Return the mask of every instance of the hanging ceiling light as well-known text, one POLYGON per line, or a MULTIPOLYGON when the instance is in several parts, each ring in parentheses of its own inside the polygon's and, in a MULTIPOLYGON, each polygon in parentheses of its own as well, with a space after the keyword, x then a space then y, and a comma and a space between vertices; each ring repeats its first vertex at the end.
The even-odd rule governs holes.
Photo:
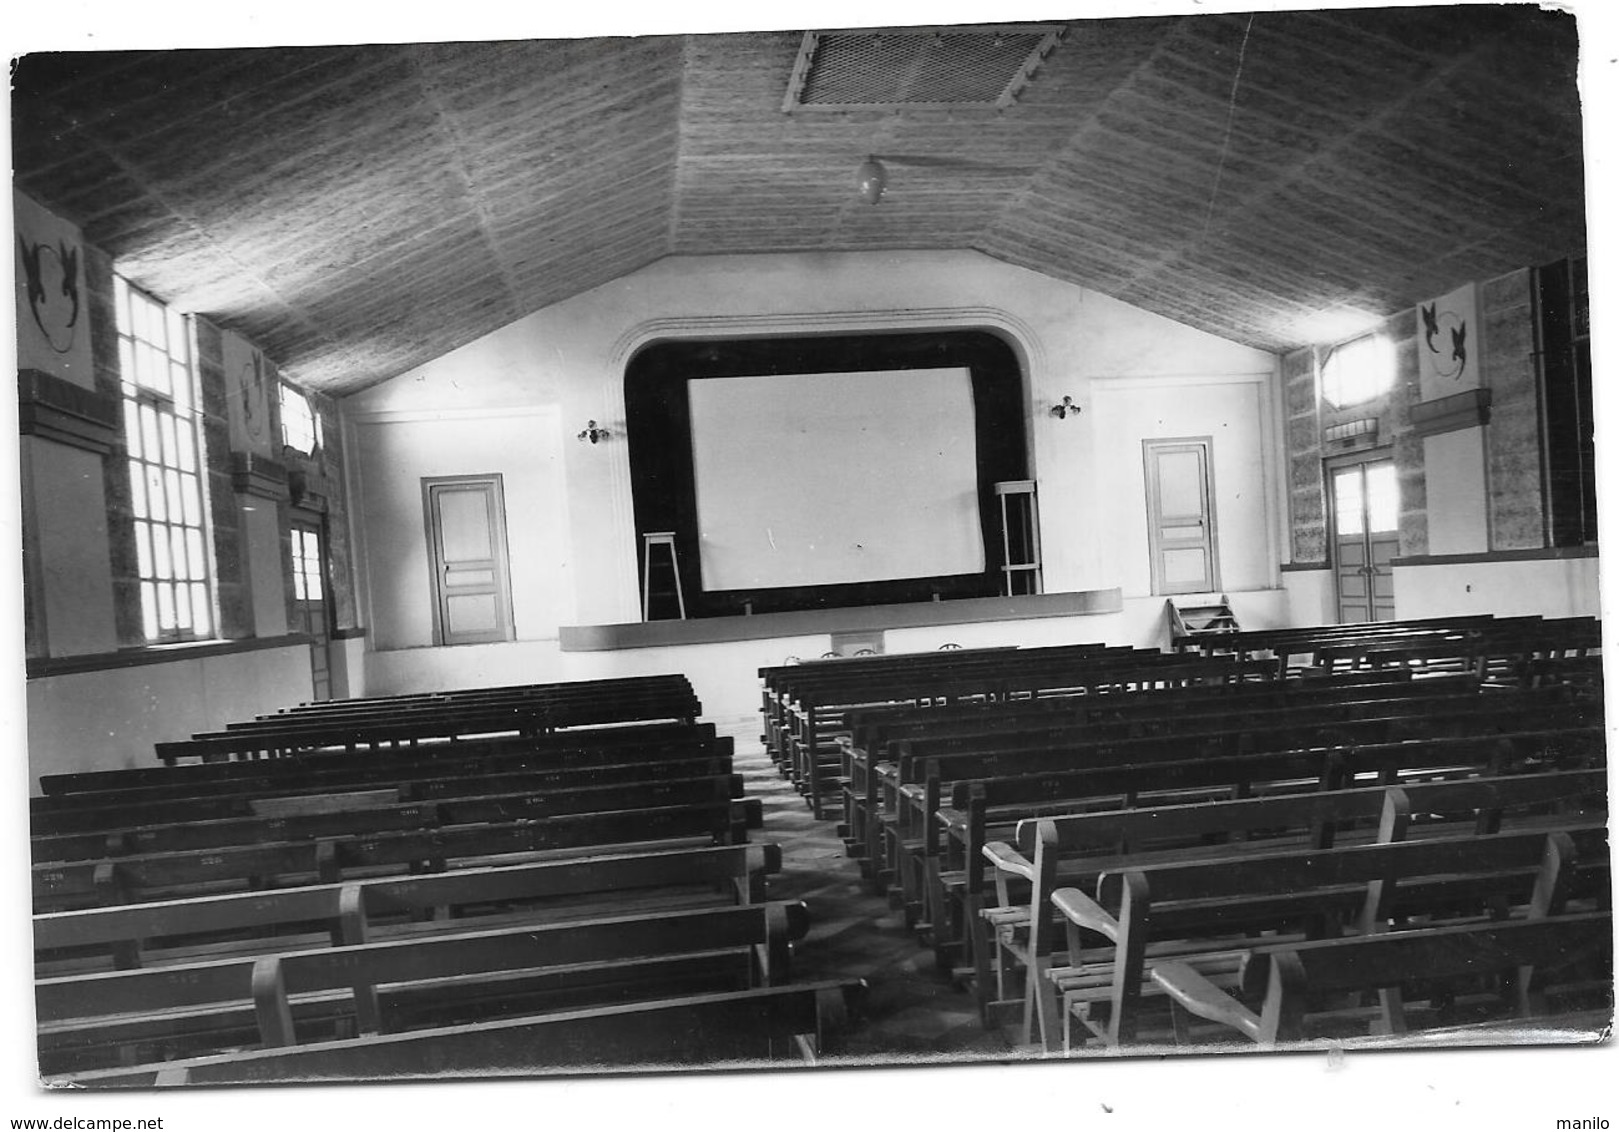
POLYGON ((887 182, 887 174, 885 166, 874 157, 870 156, 857 168, 857 186, 860 196, 867 204, 876 205, 882 198, 887 182))

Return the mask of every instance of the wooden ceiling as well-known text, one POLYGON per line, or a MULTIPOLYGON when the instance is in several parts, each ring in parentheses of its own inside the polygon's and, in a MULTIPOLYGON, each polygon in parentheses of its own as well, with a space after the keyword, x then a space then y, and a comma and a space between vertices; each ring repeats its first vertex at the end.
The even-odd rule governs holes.
POLYGON ((1278 351, 1321 338, 1332 317, 1392 313, 1464 282, 1584 250, 1584 192, 1574 18, 1519 5, 1075 20, 1011 108, 782 112, 802 32, 391 46, 27 55, 14 72, 14 162, 19 188, 81 227, 129 278, 183 309, 202 312, 258 341, 296 382, 339 396, 401 373, 522 316, 672 254, 966 248, 1072 282, 1236 341, 1278 351), (855 194, 855 168, 871 153, 888 166, 887 194, 873 207, 855 194))

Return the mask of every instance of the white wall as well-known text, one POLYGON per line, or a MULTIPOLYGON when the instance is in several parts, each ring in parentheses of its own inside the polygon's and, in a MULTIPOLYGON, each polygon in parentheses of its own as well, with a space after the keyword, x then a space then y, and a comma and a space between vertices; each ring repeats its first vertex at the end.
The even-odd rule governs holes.
POLYGON ((289 631, 281 549, 281 535, 277 505, 269 500, 239 495, 237 500, 240 511, 246 551, 255 637, 281 636, 289 631))
MULTIPOLYGON (((431 640, 419 477, 485 471, 505 472, 519 641, 549 642, 560 624, 638 621, 638 570, 623 411, 623 368, 636 348, 660 339, 927 329, 992 329, 1014 342, 1026 369, 1031 469, 1040 482, 1046 590, 1053 591, 1117 587, 1124 564, 1105 560, 1101 537, 1119 504, 1106 485, 1112 470, 1100 459, 1091 381, 1238 376, 1245 401, 1226 404, 1227 414, 1273 412, 1256 383, 1275 369, 1272 355, 1218 339, 1095 293, 972 252, 673 257, 525 318, 418 369, 344 400, 342 410, 355 438, 357 557, 375 649, 367 682, 384 692, 398 679, 455 682, 473 655, 464 648, 407 658, 385 654, 431 640), (573 438, 593 418, 615 434, 597 446, 573 438), (1047 411, 1066 394, 1083 408, 1077 419, 1055 420, 1047 411), (535 535, 526 548, 517 545, 522 523, 535 535)), ((1264 532, 1270 523, 1263 482, 1248 469, 1216 471, 1218 487, 1230 480, 1232 523, 1264 532)), ((1268 586, 1262 550, 1243 549, 1233 561, 1234 580, 1268 586)), ((1181 394, 1173 385, 1142 389, 1142 404, 1181 394)), ((1241 426, 1251 437, 1264 428, 1258 421, 1241 426)))
POLYGON ((1103 572, 1116 579, 1126 598, 1151 595, 1152 587, 1142 440, 1210 436, 1215 522, 1220 563, 1220 589, 1228 592, 1264 589, 1278 585, 1266 478, 1268 469, 1270 372, 1247 377, 1202 378, 1110 379, 1093 382, 1095 467, 1092 509, 1098 524, 1092 533, 1100 547, 1103 572))
POLYGON ((1493 613, 1499 616, 1541 615, 1548 617, 1600 615, 1598 592, 1599 558, 1580 558, 1438 564, 1394 567, 1395 607, 1400 618, 1421 618, 1459 614, 1493 613))
POLYGON ((1284 571, 1280 577, 1286 593, 1286 619, 1282 624, 1302 626, 1333 624, 1338 620, 1333 574, 1331 569, 1284 571))
POLYGON ((1480 553, 1489 549, 1489 522, 1485 483, 1485 429, 1475 427, 1424 437, 1423 444, 1429 555, 1446 555, 1480 553))
POLYGON ((556 640, 558 626, 573 621, 574 602, 567 583, 569 537, 562 497, 563 480, 559 421, 554 408, 532 405, 441 413, 385 409, 349 410, 354 442, 353 512, 362 541, 356 561, 361 572, 373 647, 381 650, 432 647, 432 592, 421 482, 423 478, 496 473, 502 476, 515 634, 522 641, 556 640))
POLYGON ((31 787, 37 792, 40 775, 155 765, 154 744, 221 727, 225 722, 242 719, 310 699, 311 671, 307 645, 299 645, 30 679, 27 683, 28 747, 31 787))
POLYGON ((101 455, 33 437, 21 438, 24 490, 33 496, 26 504, 33 528, 27 549, 38 553, 45 641, 52 656, 73 656, 109 651, 116 647, 108 526, 101 455))

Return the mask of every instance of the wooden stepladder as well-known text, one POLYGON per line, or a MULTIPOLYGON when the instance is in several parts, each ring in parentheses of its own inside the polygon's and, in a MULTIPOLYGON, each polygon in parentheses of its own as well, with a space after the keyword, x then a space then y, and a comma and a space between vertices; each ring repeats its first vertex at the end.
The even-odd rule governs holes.
POLYGON ((672 589, 665 584, 655 592, 662 598, 674 597, 679 619, 686 619, 686 610, 675 545, 674 531, 644 532, 642 592, 643 596, 643 622, 653 620, 652 609, 654 593, 653 582, 654 563, 656 558, 661 582, 672 576, 672 589))

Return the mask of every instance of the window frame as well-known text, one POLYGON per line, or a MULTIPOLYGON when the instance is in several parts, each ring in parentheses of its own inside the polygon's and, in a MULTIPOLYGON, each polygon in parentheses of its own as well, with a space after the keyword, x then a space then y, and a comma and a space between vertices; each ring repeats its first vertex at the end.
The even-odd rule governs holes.
POLYGON ((142 636, 146 647, 217 639, 220 629, 205 435, 196 369, 196 345, 194 321, 115 273, 114 299, 126 472, 130 478, 130 518, 142 636), (166 389, 139 379, 142 350, 160 354, 166 389), (168 577, 163 577, 158 549, 160 531, 168 543, 168 577), (177 531, 187 559, 182 578, 176 565, 177 531), (153 485, 162 488, 162 518, 152 505, 153 485), (154 315, 164 331, 160 345, 150 331, 154 315), (171 625, 165 627, 162 593, 168 591, 171 625), (189 503, 195 506, 194 522, 187 515, 189 503), (182 591, 187 616, 180 616, 182 591), (136 303, 145 304, 138 317, 136 303))
POLYGON ((1380 328, 1359 334, 1319 351, 1318 378, 1321 398, 1331 410, 1346 410, 1367 404, 1387 395, 1393 390, 1398 374, 1398 363, 1393 342, 1380 328), (1387 365, 1387 378, 1380 387, 1362 395, 1336 399, 1329 390, 1329 367, 1334 367, 1347 351, 1358 348, 1362 343, 1379 345, 1387 365))
POLYGON ((1219 592, 1221 588, 1221 572, 1218 536, 1212 436, 1144 438, 1142 444, 1149 562, 1152 596, 1168 596, 1219 592), (1156 459, 1157 455, 1179 450, 1197 451, 1201 460, 1203 506, 1200 519, 1206 535, 1196 543, 1179 543, 1167 546, 1162 537, 1162 529, 1165 524, 1156 459), (1208 566, 1204 579, 1207 585, 1196 587, 1171 587, 1165 580, 1167 574, 1163 557, 1165 549, 1191 549, 1194 545, 1203 549, 1208 566))
POLYGON ((310 400, 309 395, 289 382, 278 381, 278 408, 282 446, 310 458, 316 457, 324 445, 323 429, 320 414, 310 400), (289 395, 300 403, 310 422, 310 446, 306 449, 293 442, 290 436, 288 407, 289 395))

